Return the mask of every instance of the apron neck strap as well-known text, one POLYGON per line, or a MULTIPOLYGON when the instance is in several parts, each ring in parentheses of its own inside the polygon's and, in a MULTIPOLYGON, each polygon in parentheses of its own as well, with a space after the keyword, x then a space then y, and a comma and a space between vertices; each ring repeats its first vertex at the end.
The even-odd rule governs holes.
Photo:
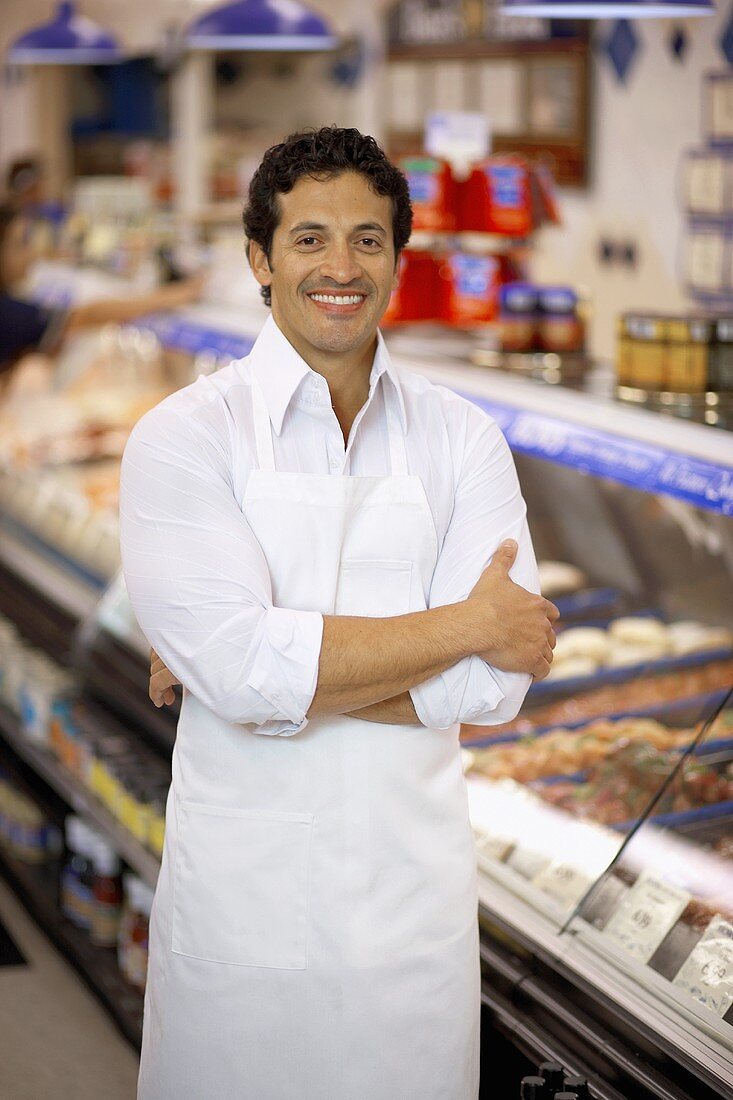
POLYGON ((390 454, 391 472, 393 476, 408 476, 408 469, 406 443, 398 412, 396 396, 392 393, 388 394, 384 384, 382 390, 382 397, 386 412, 386 416, 390 454))
POLYGON ((256 380, 252 378, 251 389, 253 420, 258 469, 274 473, 275 465, 271 423, 269 413, 262 390, 256 380))
MULTIPOLYGON (((271 472, 276 471, 270 417, 263 393, 257 381, 253 378, 251 384, 252 405, 254 432, 258 466, 260 470, 271 472)), ((382 388, 382 396, 386 414, 391 470, 392 476, 408 476, 406 444, 395 399, 382 388)))

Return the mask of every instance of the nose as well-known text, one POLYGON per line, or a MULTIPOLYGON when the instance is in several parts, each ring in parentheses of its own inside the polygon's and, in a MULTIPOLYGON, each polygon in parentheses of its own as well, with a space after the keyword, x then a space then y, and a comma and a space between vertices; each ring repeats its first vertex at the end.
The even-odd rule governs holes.
POLYGON ((332 241, 320 265, 320 272, 322 276, 342 285, 346 285, 362 276, 362 268, 348 241, 332 241))

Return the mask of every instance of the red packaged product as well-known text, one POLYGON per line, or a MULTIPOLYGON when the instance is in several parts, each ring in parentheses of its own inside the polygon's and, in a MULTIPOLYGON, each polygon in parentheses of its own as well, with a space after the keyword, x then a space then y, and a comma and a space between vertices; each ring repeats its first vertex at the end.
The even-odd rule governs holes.
POLYGON ((431 252, 406 249, 401 254, 398 266, 399 283, 397 289, 392 293, 388 307, 381 323, 383 327, 410 321, 435 320, 440 314, 440 284, 438 262, 431 252))
POLYGON ((476 166, 466 182, 461 185, 461 229, 515 237, 525 237, 533 231, 531 191, 528 166, 522 158, 514 156, 493 156, 476 166))
POLYGON ((452 325, 465 325, 486 323, 496 319, 499 291, 502 281, 502 272, 500 260, 494 256, 468 254, 456 252, 446 256, 440 268, 441 284, 441 319, 452 325))
POLYGON ((561 220, 554 179, 548 166, 540 161, 531 166, 531 190, 533 205, 533 220, 536 227, 546 222, 553 224, 561 224, 561 220))
POLYGON ((401 159, 400 166, 407 179, 413 211, 413 230, 434 231, 454 231, 457 223, 456 185, 450 167, 447 163, 428 156, 416 156, 401 159))

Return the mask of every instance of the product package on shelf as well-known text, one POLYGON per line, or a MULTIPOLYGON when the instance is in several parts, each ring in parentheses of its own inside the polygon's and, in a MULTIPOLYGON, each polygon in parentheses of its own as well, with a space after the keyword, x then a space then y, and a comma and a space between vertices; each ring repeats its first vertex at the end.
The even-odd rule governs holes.
POLYGON ((41 863, 58 858, 62 849, 62 841, 60 832, 34 800, 19 789, 8 771, 0 765, 0 846, 6 849, 12 857, 25 863, 41 863))
POLYGON ((67 857, 61 872, 60 903, 63 914, 75 926, 86 933, 95 946, 115 950, 119 971, 130 986, 140 994, 144 993, 147 972, 148 954, 149 919, 154 890, 129 871, 123 871, 120 859, 103 837, 82 817, 70 814, 65 823, 67 857))
POLYGON ((79 689, 74 676, 27 643, 10 622, 0 618, 0 701, 19 717, 21 731, 28 742, 52 754, 61 766, 85 788, 89 790, 119 823, 137 840, 157 855, 162 854, 166 797, 170 781, 170 768, 131 732, 110 716, 96 711, 79 698, 79 689))

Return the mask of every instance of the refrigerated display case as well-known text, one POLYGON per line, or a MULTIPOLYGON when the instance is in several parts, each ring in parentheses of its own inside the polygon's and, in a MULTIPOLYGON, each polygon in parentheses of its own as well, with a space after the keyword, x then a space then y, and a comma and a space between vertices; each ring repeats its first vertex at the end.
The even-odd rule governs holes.
MULTIPOLYGON (((572 584, 556 598, 569 631, 581 630, 580 655, 587 659, 533 688, 518 719, 504 728, 464 727, 461 732, 478 857, 485 1035, 503 1035, 531 1066, 549 1057, 591 1080, 593 1095, 612 1100, 700 1100, 733 1094, 733 1015, 730 986, 733 897, 730 846, 733 811, 733 701, 699 737, 702 722, 724 703, 733 678, 733 436, 723 430, 617 405, 604 396, 540 384, 471 365, 433 343, 424 352, 406 351, 396 339, 393 348, 397 367, 419 371, 477 402, 496 418, 514 450, 538 557, 575 566, 572 584), (668 778, 695 739, 679 778, 668 778)), ((157 873, 164 792, 178 708, 155 710, 147 698, 148 648, 133 619, 113 558, 95 553, 84 521, 62 511, 60 485, 81 484, 94 461, 28 465, 6 452, 0 490, 0 613, 17 625, 25 646, 43 650, 77 677, 73 707, 45 739, 29 737, 29 714, 0 703, 0 754, 71 808, 88 814, 142 879, 153 884, 157 873), (157 784, 140 789, 140 761, 157 773, 157 784), (51 524, 48 503, 61 512, 51 524)), ((245 355, 263 314, 200 307, 181 316, 152 318, 143 331, 156 333, 170 386, 233 355, 245 355)), ((75 962, 99 993, 107 980, 80 951, 75 962)), ((114 524, 114 493, 106 497, 105 525, 114 524)), ((140 1034, 128 1020, 123 1029, 134 1041, 140 1034)), ((55 916, 49 930, 62 939, 55 916)))

